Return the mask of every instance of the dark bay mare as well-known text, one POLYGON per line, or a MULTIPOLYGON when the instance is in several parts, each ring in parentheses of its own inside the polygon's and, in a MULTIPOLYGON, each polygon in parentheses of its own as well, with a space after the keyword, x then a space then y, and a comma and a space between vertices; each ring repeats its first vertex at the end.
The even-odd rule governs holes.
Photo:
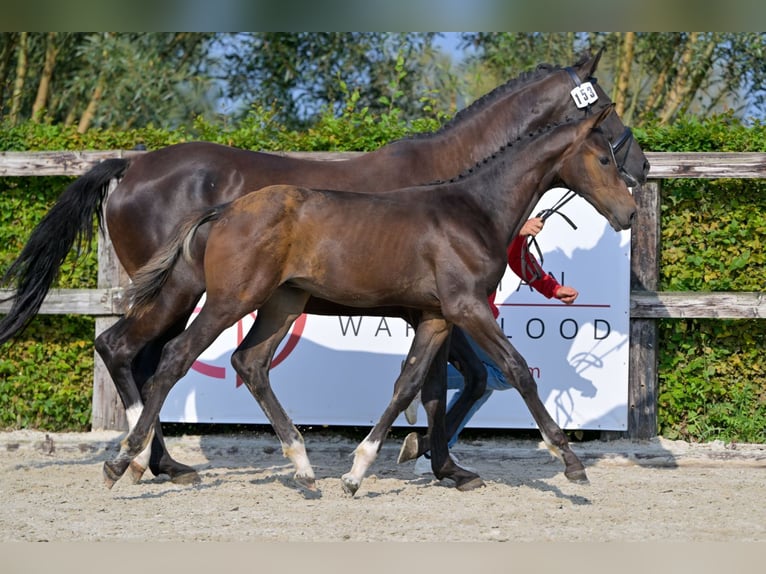
MULTIPOLYGON (((149 443, 157 417, 169 391, 220 333, 249 312, 258 309, 254 325, 231 358, 234 367, 267 416, 296 470, 295 480, 310 489, 316 486, 302 437, 272 391, 268 375, 274 351, 312 297, 354 307, 400 306, 421 311, 413 341, 390 403, 376 425, 356 449, 352 469, 341 478, 345 491, 354 495, 394 421, 420 389, 428 369, 454 325, 468 333, 501 368, 506 378, 518 389, 551 451, 564 461, 566 477, 575 481, 587 481, 585 468, 569 446, 565 435, 544 407, 526 363, 497 325, 486 300, 505 272, 507 247, 546 190, 562 185, 582 195, 618 231, 631 227, 637 205, 621 177, 609 142, 598 126, 613 111, 610 105, 596 114, 517 139, 470 175, 448 182, 379 193, 320 190, 288 185, 269 186, 188 220, 171 243, 133 277, 128 317, 160 318, 165 311, 161 293, 178 274, 190 278, 203 273, 208 296, 200 313, 184 332, 166 344, 158 369, 144 386, 144 407, 115 460, 104 462, 104 480, 110 488, 149 443)), ((446 383, 428 380, 421 391, 431 430, 432 467, 436 477, 452 479, 462 491, 484 484, 476 474, 458 467, 448 455, 444 418, 446 383)))
MULTIPOLYGON (((325 188, 379 191, 450 179, 496 152, 507 141, 552 122, 588 115, 611 102, 593 76, 601 53, 565 68, 543 65, 499 87, 459 113, 439 131, 400 140, 348 161, 314 161, 249 151, 201 142, 172 145, 134 158, 105 160, 70 185, 31 235, 21 254, 6 272, 1 283, 15 287, 12 310, 0 321, 0 345, 19 333, 37 313, 68 252, 92 231, 94 214, 101 223, 102 206, 106 201, 105 220, 118 258, 131 277, 170 239, 179 222, 193 212, 229 201, 255 189, 278 183, 325 188), (598 100, 578 108, 569 91, 589 81, 598 100), (116 189, 107 197, 107 185, 113 178, 122 178, 116 189)), ((127 412, 129 425, 133 426, 144 382, 155 372, 164 344, 182 331, 206 285, 180 278, 161 293, 166 309, 164 320, 123 317, 97 338, 96 348, 108 369, 127 412)), ((617 115, 612 113, 602 126, 620 163, 621 173, 629 185, 645 183, 649 167, 645 156, 617 115)), ((164 445, 160 424, 156 424, 152 449, 133 462, 131 475, 137 482, 148 466, 155 475, 167 473, 174 482, 197 482, 197 471, 172 459, 164 445)), ((486 372, 456 329, 450 347, 450 360, 458 361, 466 378, 466 389, 480 389, 465 396, 481 396, 486 372)), ((359 310, 312 297, 306 305, 307 313, 348 315, 361 313, 408 317, 407 309, 389 308, 359 310)), ((446 376, 438 371, 447 358, 445 349, 444 361, 435 361, 431 377, 446 376)))

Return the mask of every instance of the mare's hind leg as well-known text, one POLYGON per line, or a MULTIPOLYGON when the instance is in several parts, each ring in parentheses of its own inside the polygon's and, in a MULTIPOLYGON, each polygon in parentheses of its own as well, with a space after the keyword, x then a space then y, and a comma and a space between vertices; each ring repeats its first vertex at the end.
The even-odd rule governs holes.
MULTIPOLYGON (((130 431, 134 428, 143 406, 141 395, 141 388, 154 371, 159 360, 159 354, 165 342, 182 331, 199 293, 190 297, 174 297, 171 304, 160 303, 156 311, 147 318, 123 317, 96 338, 95 347, 111 376, 125 409, 130 431)), ((155 475, 166 473, 175 484, 193 484, 200 481, 198 473, 191 467, 173 460, 168 454, 157 418, 152 444, 132 461, 129 468, 129 475, 132 482, 137 483, 149 466, 155 475)), ((164 301, 165 292, 159 301, 164 301)))
MULTIPOLYGON (((149 449, 151 453, 149 464, 150 471, 156 476, 166 474, 174 484, 197 484, 202 480, 195 469, 172 458, 165 444, 161 424, 158 418, 155 422, 153 439, 149 449)), ((177 321, 175 325, 164 331, 160 337, 148 343, 133 362, 133 375, 140 392, 147 380, 155 372, 160 359, 162 350, 166 342, 172 339, 183 331, 188 321, 189 313, 184 316, 183 320, 177 321)), ((130 465, 132 470, 135 465, 130 465)))
MULTIPOLYGON (((103 470, 105 484, 110 488, 126 471, 131 463, 149 444, 153 436, 154 425, 166 397, 174 385, 189 369, 198 356, 229 326, 247 312, 237 308, 231 308, 206 304, 198 316, 185 331, 165 345, 157 371, 145 384, 142 391, 143 406, 136 407, 140 413, 133 428, 121 442, 120 451, 114 460, 105 462, 103 470)), ((151 319, 152 315, 147 314, 147 319, 151 319)))
POLYGON ((565 477, 574 482, 587 482, 585 467, 571 449, 565 434, 548 412, 540 398, 536 384, 523 357, 511 344, 496 323, 488 309, 484 318, 476 317, 468 320, 467 324, 462 325, 466 330, 500 368, 507 380, 517 388, 534 419, 549 450, 565 464, 565 477))
MULTIPOLYGON (((473 350, 461 329, 453 327, 447 346, 449 350, 449 360, 460 372, 464 378, 464 388, 457 401, 451 407, 446 416, 446 431, 448 437, 452 437, 455 433, 465 416, 473 405, 485 392, 487 381, 487 371, 485 366, 473 350)), ((431 437, 429 433, 424 434, 413 432, 408 434, 402 444, 397 462, 400 463, 417 458, 430 450, 431 437)), ((429 371, 427 381, 434 377, 446 380, 446 370, 438 372, 444 362, 437 356, 429 371)))
MULTIPOLYGON (((430 316, 422 320, 418 325, 404 368, 395 382, 393 397, 378 422, 367 436, 355 449, 353 465, 350 471, 342 476, 342 485, 345 491, 353 496, 357 492, 368 469, 375 460, 385 438, 396 418, 412 400, 421 386, 423 379, 435 356, 449 334, 449 324, 440 316, 430 316)), ((445 438, 440 444, 436 444, 434 455, 438 457, 441 472, 444 459, 448 459, 445 438)), ((453 464, 450 458, 445 465, 453 464)))
POLYGON ((309 461, 302 436, 291 420, 274 393, 268 376, 270 365, 277 347, 287 333, 291 325, 303 311, 309 294, 296 289, 282 286, 272 296, 258 311, 255 322, 245 338, 232 356, 232 364, 271 423, 274 430, 282 445, 283 454, 292 462, 295 468, 294 479, 300 486, 312 491, 316 491, 315 475, 309 461))

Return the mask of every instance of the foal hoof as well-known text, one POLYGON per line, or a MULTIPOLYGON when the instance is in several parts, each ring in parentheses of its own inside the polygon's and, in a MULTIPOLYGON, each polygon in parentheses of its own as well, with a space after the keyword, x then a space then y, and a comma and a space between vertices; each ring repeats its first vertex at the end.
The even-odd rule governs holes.
POLYGON ((318 492, 318 488, 316 484, 315 478, 312 476, 300 475, 296 474, 294 477, 295 482, 300 488, 313 493, 318 492))
POLYGON ((416 432, 410 432, 405 438, 403 442, 398 456, 397 463, 400 464, 404 462, 418 458, 419 448, 419 434, 416 432))
POLYGON ((345 493, 353 497, 360 487, 361 483, 354 478, 348 474, 344 474, 341 479, 343 489, 345 493))
POLYGON ((575 483, 584 484, 589 484, 589 480, 586 473, 585 469, 576 469, 578 470, 565 471, 565 477, 570 481, 575 483))

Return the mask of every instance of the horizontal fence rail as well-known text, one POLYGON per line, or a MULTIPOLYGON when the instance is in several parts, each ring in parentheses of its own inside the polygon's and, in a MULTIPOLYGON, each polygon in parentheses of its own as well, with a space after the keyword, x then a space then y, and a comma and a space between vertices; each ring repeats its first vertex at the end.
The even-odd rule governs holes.
MULTIPOLYGON (((766 178, 766 153, 693 152, 646 152, 650 165, 649 183, 633 191, 639 207, 639 220, 632 230, 631 260, 632 276, 629 311, 631 319, 629 381, 629 422, 627 435, 632 438, 649 438, 656 435, 657 361, 657 319, 668 318, 759 319, 766 317, 766 292, 659 292, 659 230, 660 180, 680 178, 766 178)), ((96 336, 125 312, 124 289, 126 278, 117 261, 109 239, 99 237, 99 272, 98 289, 54 289, 49 293, 40 310, 40 314, 78 314, 96 316, 96 336)), ((130 150, 97 151, 0 152, 0 177, 53 176, 80 176, 100 161, 111 158, 130 158, 147 152, 130 150)), ((93 429, 125 428, 124 413, 108 374, 97 356, 94 383, 93 429)), ((340 161, 357 156, 362 152, 272 152, 281 155, 331 161, 340 161)), ((0 303, 0 313, 10 310, 10 303, 0 303)), ((9 296, 13 291, 0 290, 0 299, 9 296)))
MULTIPOLYGON (((631 319, 689 318, 744 319, 759 319, 766 318, 766 292, 662 292, 638 290, 631 290, 629 310, 631 319)), ((60 315, 73 314, 77 315, 106 316, 120 315, 125 312, 124 289, 120 287, 112 288, 74 289, 53 289, 46 298, 40 310, 40 314, 60 315)), ((0 313, 6 313, 12 305, 8 302, 0 303, 0 313)), ((12 290, 0 289, 0 299, 14 294, 12 290)))

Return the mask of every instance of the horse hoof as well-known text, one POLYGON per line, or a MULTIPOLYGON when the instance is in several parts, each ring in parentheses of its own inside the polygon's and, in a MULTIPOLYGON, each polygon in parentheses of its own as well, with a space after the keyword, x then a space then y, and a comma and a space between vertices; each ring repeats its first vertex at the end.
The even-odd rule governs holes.
POLYGON ((202 481, 200 475, 193 469, 184 472, 174 473, 171 477, 171 482, 178 485, 193 485, 200 484, 202 481))
POLYGON ((122 474, 117 466, 113 463, 109 461, 105 461, 103 465, 103 478, 105 486, 109 489, 111 489, 117 481, 121 478, 122 474))
POLYGON ((457 490, 461 492, 465 492, 486 486, 483 480, 478 476, 474 477, 465 481, 458 482, 456 485, 457 490))
POLYGON ((417 432, 410 432, 405 438, 403 442, 398 456, 397 463, 400 464, 404 462, 418 458, 419 444, 419 436, 417 432))
POLYGON ((361 483, 347 474, 342 476, 342 486, 345 493, 353 497, 358 490, 361 483))
POLYGON ((568 480, 575 483, 584 484, 589 484, 589 480, 587 477, 586 471, 583 469, 576 470, 570 471, 565 471, 565 475, 568 480))
POLYGON ((128 468, 127 474, 129 479, 132 484, 137 484, 141 479, 146 470, 147 469, 134 462, 131 462, 128 468))
POLYGON ((295 474, 294 479, 298 486, 303 489, 312 492, 318 492, 318 488, 316 484, 315 478, 313 476, 299 475, 295 474))

